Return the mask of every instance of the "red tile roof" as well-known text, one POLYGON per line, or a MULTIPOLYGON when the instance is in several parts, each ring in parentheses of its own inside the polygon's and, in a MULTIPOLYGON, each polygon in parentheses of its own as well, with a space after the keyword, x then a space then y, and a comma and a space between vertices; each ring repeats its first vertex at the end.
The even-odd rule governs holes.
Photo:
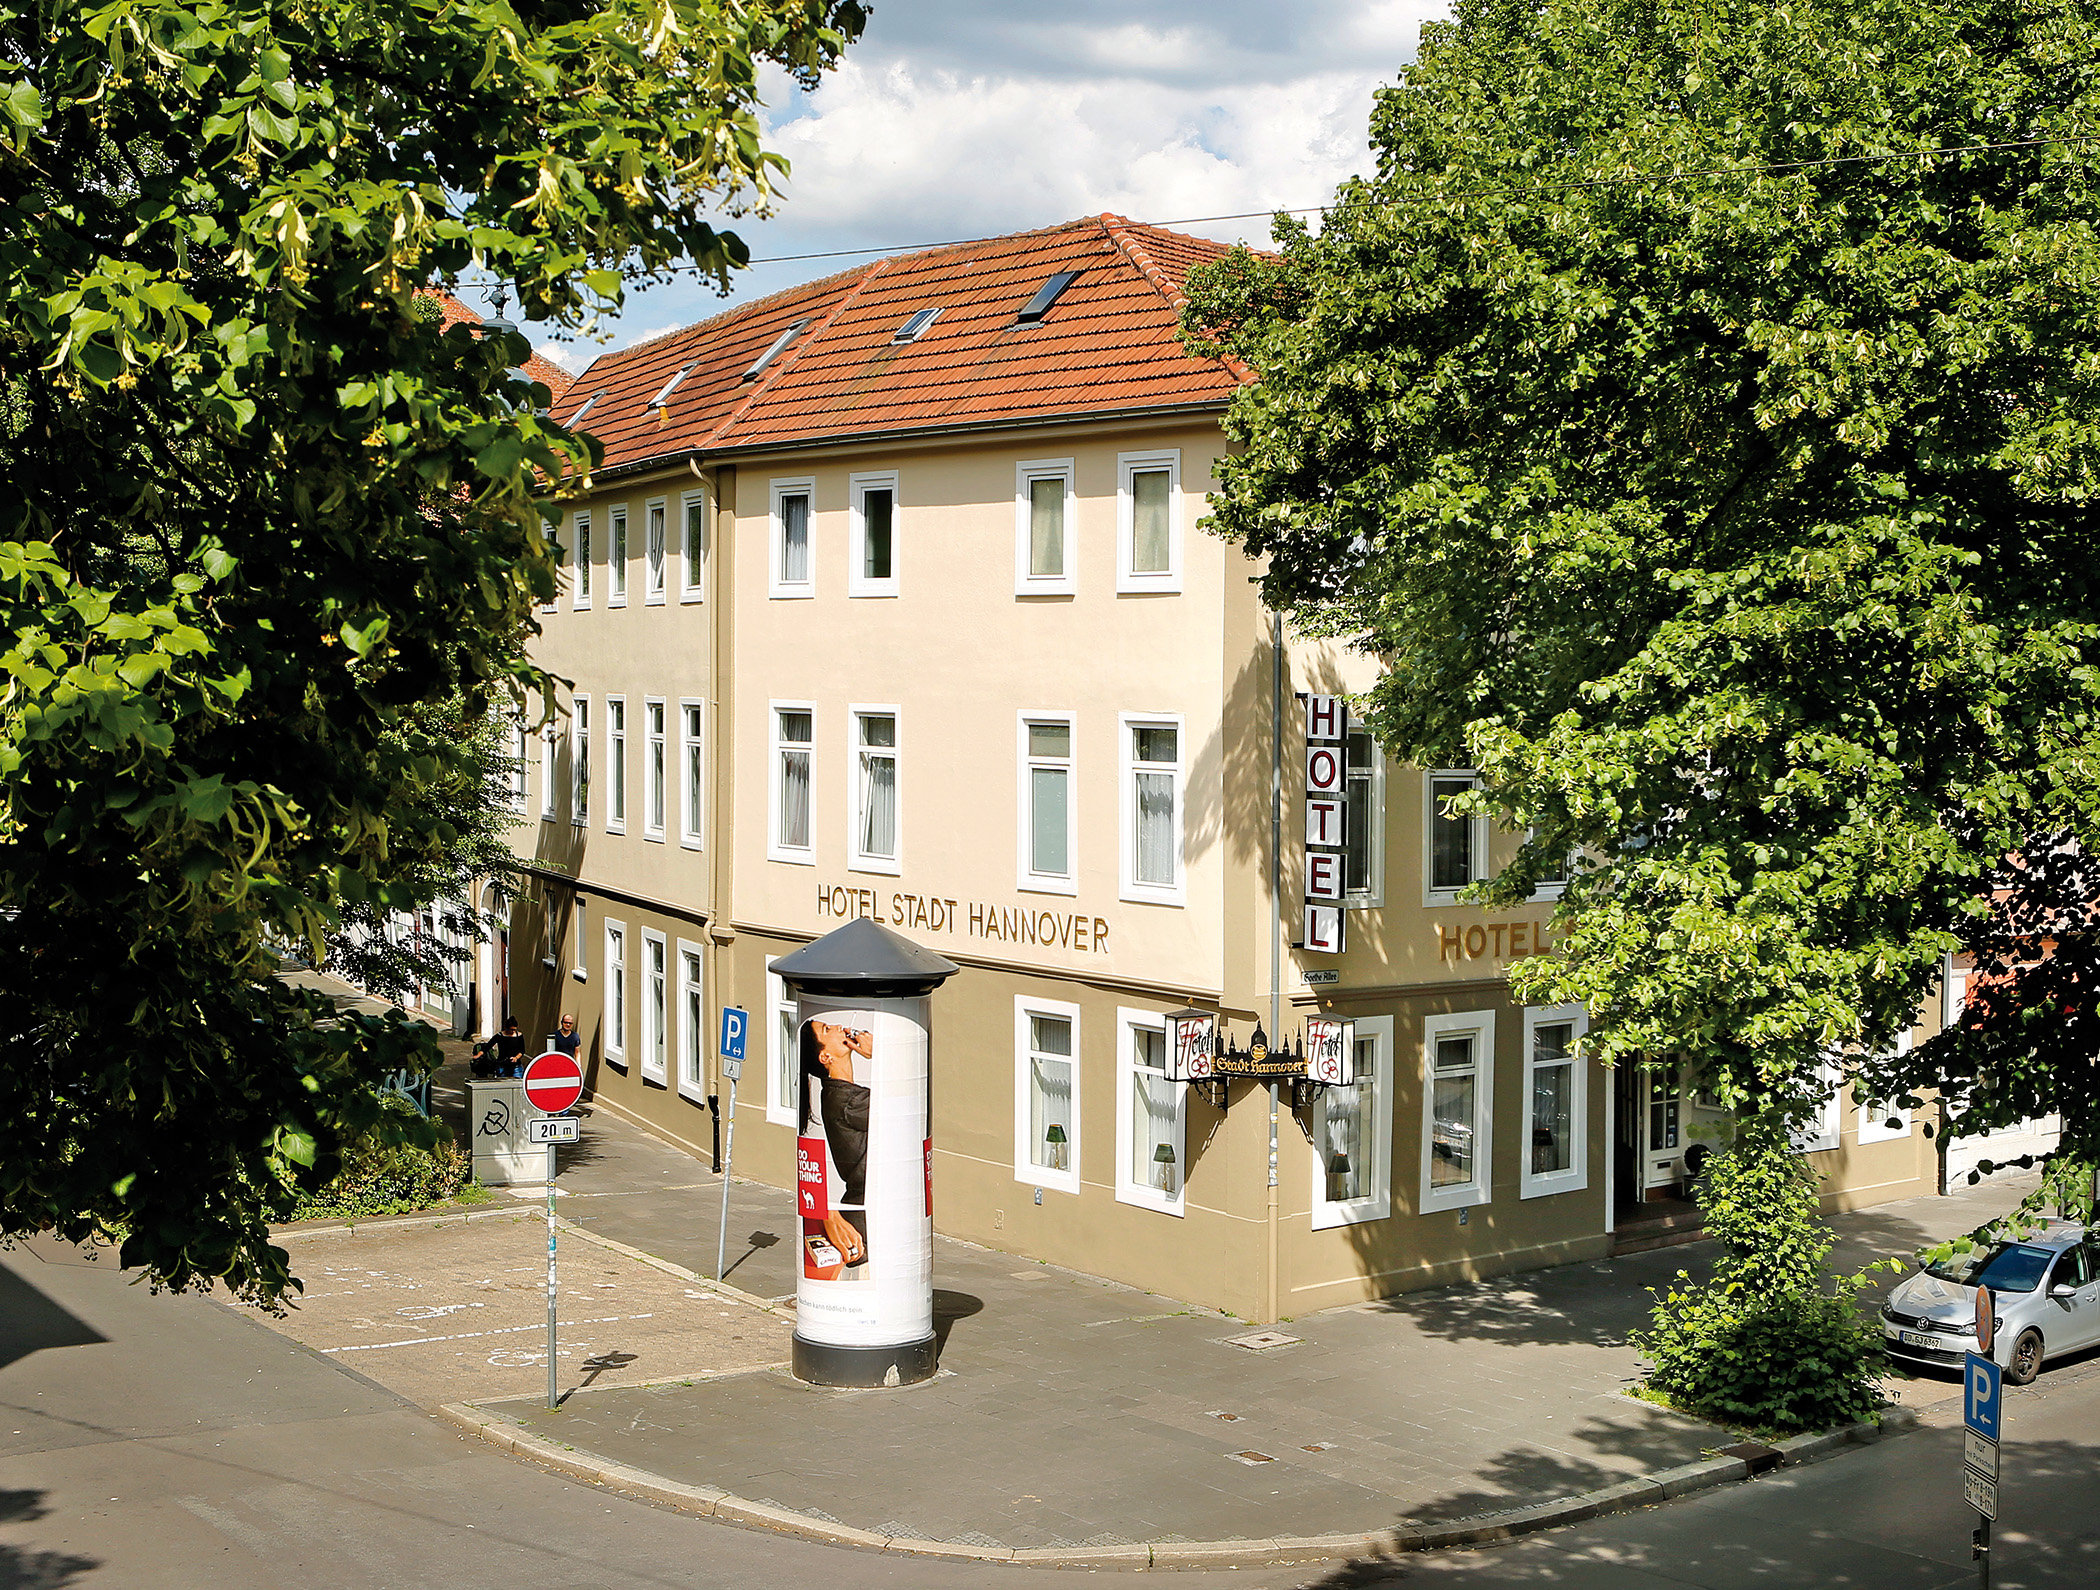
MULTIPOLYGON (((529 378, 547 386, 558 404, 575 380, 568 372, 535 351, 522 368, 529 378)), ((475 326, 483 319, 450 294, 440 290, 426 289, 424 294, 438 301, 441 312, 440 331, 463 321, 475 326)))
POLYGON ((767 298, 638 346, 600 357, 574 384, 563 420, 591 405, 580 426, 604 444, 606 469, 636 467, 664 457, 1007 421, 1220 405, 1248 373, 1184 354, 1175 332, 1183 279, 1191 266, 1225 253, 1223 245, 1104 215, 1041 230, 883 259, 767 298), (1038 324, 1017 324, 1016 314, 1052 274, 1079 273, 1038 324), (755 381, 743 375, 784 330, 800 324, 799 333, 755 381), (940 313, 921 336, 905 344, 892 340, 909 316, 927 308, 940 313), (649 404, 683 371, 659 410, 649 404))

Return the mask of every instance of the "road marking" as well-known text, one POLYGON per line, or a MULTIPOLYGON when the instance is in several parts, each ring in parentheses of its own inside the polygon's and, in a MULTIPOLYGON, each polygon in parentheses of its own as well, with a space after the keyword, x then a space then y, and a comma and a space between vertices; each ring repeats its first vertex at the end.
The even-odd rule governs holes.
MULTIPOLYGON (((422 1337, 379 1343, 353 1344, 348 1346, 320 1349, 325 1353, 339 1353, 437 1343, 532 1331, 545 1331, 544 1323, 458 1334, 422 1337)), ((575 1325, 620 1322, 653 1318, 653 1312, 631 1316, 612 1316, 570 1322, 575 1325)))

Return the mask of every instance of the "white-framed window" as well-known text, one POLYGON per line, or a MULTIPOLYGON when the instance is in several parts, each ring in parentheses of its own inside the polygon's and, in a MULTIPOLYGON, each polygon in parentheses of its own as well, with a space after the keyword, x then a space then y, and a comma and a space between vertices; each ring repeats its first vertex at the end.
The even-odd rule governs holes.
POLYGON ((606 801, 606 829, 608 833, 621 834, 625 832, 626 816, 626 704, 623 697, 609 696, 605 700, 608 762, 606 801))
POLYGON ((1028 460, 1017 464, 1015 555, 1015 590, 1017 595, 1071 596, 1077 591, 1075 534, 1077 511, 1073 459, 1028 460))
POLYGON ((678 1053, 677 1092, 688 1100, 704 1103, 706 1095, 706 1065, 710 1026, 705 987, 703 947, 682 938, 676 941, 678 1031, 677 1044, 678 1053))
POLYGON ((576 609, 588 609, 592 604, 592 515, 588 512, 578 512, 572 520, 575 560, 572 583, 572 606, 576 609))
POLYGON ((626 932, 624 924, 608 919, 603 924, 605 950, 604 965, 604 982, 603 1051, 607 1062, 625 1071, 627 1065, 626 980, 626 932))
POLYGON ((588 982, 587 955, 588 933, 587 898, 580 894, 571 894, 571 933, 574 949, 574 962, 573 975, 578 982, 588 982))
POLYGON ((1180 1217, 1184 1211, 1187 1086, 1167 1080, 1165 1021, 1161 1014, 1120 1006, 1117 1013, 1116 1154, 1115 1196, 1120 1201, 1180 1217))
POLYGON ((578 696, 573 699, 571 725, 572 822, 578 826, 587 825, 589 814, 591 761, 590 752, 590 702, 587 697, 578 696))
POLYGON ((797 1115, 799 1014, 797 1002, 788 991, 784 980, 771 970, 776 957, 766 957, 768 1084, 766 1098, 766 1116, 770 1123, 799 1128, 797 1115))
POLYGON ((541 817, 550 820, 556 816, 556 787, 557 783, 559 730, 556 721, 550 720, 540 731, 541 752, 540 769, 541 817))
POLYGON ((1345 738, 1344 903, 1351 908, 1371 908, 1383 905, 1385 807, 1385 757, 1369 730, 1351 727, 1345 738))
POLYGON ((644 838, 659 843, 664 840, 666 823, 667 743, 666 701, 662 698, 644 698, 646 742, 644 770, 644 838))
POLYGON ((1178 905, 1184 902, 1183 835, 1183 727, 1181 715, 1120 714, 1122 807, 1120 854, 1122 898, 1178 905))
POLYGON ((769 812, 769 858, 803 864, 813 864, 811 811, 814 707, 812 703, 775 701, 770 704, 773 746, 770 771, 769 812))
POLYGON ((1427 1016, 1424 1021, 1421 1186, 1420 1212, 1426 1213, 1484 1204, 1492 1199, 1493 1085, 1495 1012, 1489 1010, 1427 1016))
POLYGON ((666 601, 668 577, 667 515, 668 507, 666 499, 650 499, 645 505, 645 604, 662 605, 666 601))
POLYGON ((1079 1007, 1069 1003, 1015 996, 1015 1178, 1025 1184, 1076 1193, 1080 1190, 1079 1007))
POLYGON ((769 594, 776 598, 806 598, 815 596, 814 521, 814 480, 806 478, 771 481, 769 573, 769 594))
POLYGON ((522 816, 528 811, 528 770, 527 731, 521 718, 513 725, 510 748, 512 765, 509 771, 509 804, 514 814, 522 816))
POLYGON ((1385 1219, 1391 1214, 1390 1170, 1391 1158, 1393 1016, 1354 1018, 1355 1083, 1348 1087, 1320 1087, 1313 1109, 1314 1179, 1311 1208, 1311 1229, 1318 1230, 1385 1219))
POLYGON ((1117 585, 1118 592, 1179 592, 1182 581, 1181 495, 1179 482, 1180 451, 1176 450, 1119 454, 1117 585))
POLYGON ((1453 800, 1476 787, 1478 774, 1470 770, 1438 769, 1424 772, 1424 847, 1425 905, 1452 905, 1461 891, 1486 876, 1488 825, 1485 815, 1468 816, 1451 810, 1453 800))
POLYGON ((1796 1152, 1816 1152, 1836 1149, 1840 1142, 1841 1099, 1843 1091, 1841 1071, 1835 1057, 1827 1056, 1817 1064, 1814 1087, 1819 1101, 1814 1114, 1805 1120, 1797 1120, 1788 1134, 1796 1152))
POLYGON ((848 713, 852 728, 849 768, 852 785, 849 804, 852 826, 849 836, 850 865, 855 869, 895 874, 900 871, 901 845, 898 715, 895 706, 853 706, 848 713))
POLYGON ((1524 1024, 1520 1196, 1525 1199, 1581 1190, 1588 1186, 1587 1064, 1580 1051, 1587 1028, 1587 1014, 1580 1004, 1525 1009, 1524 1024))
POLYGON ((705 775, 704 701, 687 697, 679 703, 681 733, 679 753, 681 797, 681 843, 686 849, 704 849, 705 775))
POLYGON ((849 479, 850 525, 849 597, 891 597, 899 595, 898 546, 899 511, 898 478, 895 472, 853 474, 849 479))
POLYGON ((693 491, 684 494, 681 500, 681 560, 682 574, 681 601, 689 603, 704 601, 707 516, 706 498, 703 492, 693 491))
POLYGON ((628 541, 627 508, 623 505, 609 508, 607 575, 607 606, 619 607, 626 605, 628 584, 628 541))
POLYGON ((1077 820, 1074 751, 1074 718, 1068 713, 1022 711, 1018 718, 1018 887, 1025 891, 1076 894, 1077 820))
POLYGON ((641 1073, 647 1079, 663 1085, 667 1080, 668 1019, 669 1005, 669 951, 664 933, 645 928, 641 932, 643 959, 641 994, 642 1026, 641 1073))
MULTIPOLYGON (((1909 1137, 1911 1130, 1911 1111, 1897 1104, 1861 1098, 1858 1103, 1857 1140, 1861 1146, 1909 1137)), ((1912 1041, 1912 1035, 1907 1031, 1897 1035, 1893 1053, 1900 1055, 1909 1051, 1912 1041)))

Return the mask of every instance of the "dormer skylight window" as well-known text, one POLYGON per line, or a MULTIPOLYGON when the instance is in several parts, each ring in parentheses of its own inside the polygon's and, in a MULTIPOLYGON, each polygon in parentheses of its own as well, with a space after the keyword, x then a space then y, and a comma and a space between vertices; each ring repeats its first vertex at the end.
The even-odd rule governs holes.
POLYGON ((810 322, 806 318, 790 324, 759 356, 743 373, 741 379, 746 382, 754 380, 765 371, 807 326, 810 322))
POLYGON ((939 308, 921 309, 911 315, 893 335, 891 341, 893 345, 913 342, 925 333, 934 322, 940 312, 939 308))
POLYGON ((661 408, 672 393, 691 371, 694 365, 689 363, 671 376, 664 386, 647 405, 647 410, 655 410, 661 408))
POLYGON ((1058 298, 1080 273, 1076 271, 1066 271, 1055 274, 1048 278, 1026 304, 1021 308, 1016 317, 1016 324, 1033 324, 1041 321, 1058 298))
POLYGON ((567 425, 572 428, 583 419, 603 394, 600 392, 591 394, 584 402, 569 418, 567 425))

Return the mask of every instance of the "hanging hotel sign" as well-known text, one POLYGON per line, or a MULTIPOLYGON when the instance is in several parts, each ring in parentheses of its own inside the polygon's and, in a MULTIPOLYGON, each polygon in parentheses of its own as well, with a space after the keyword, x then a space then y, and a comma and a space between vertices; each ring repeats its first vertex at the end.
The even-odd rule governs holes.
POLYGON ((1291 1044, 1270 1048, 1265 1031, 1257 1024, 1246 1049, 1219 1039, 1215 1014, 1186 1009, 1167 1017, 1167 1079, 1200 1086, 1214 1107, 1225 1108, 1229 1080, 1236 1077, 1293 1083, 1294 1101, 1301 1106, 1310 1102, 1313 1090, 1322 1086, 1348 1086, 1356 1082, 1353 1021, 1323 1017, 1307 1018, 1302 1036, 1291 1044))
POLYGON ((1346 921, 1343 902, 1346 891, 1347 712, 1345 699, 1337 695, 1306 695, 1305 798, 1305 894, 1302 948, 1337 955, 1346 949, 1346 921))

